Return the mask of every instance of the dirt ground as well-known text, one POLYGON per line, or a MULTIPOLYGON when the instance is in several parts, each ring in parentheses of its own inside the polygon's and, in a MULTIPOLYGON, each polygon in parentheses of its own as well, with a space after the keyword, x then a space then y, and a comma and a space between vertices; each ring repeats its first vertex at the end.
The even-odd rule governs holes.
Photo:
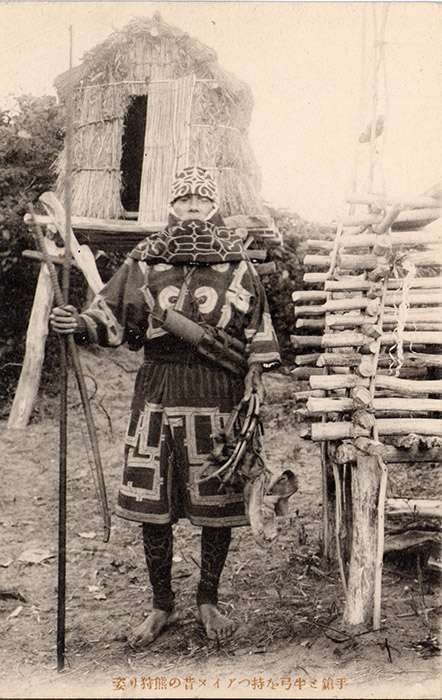
MULTIPOLYGON (((289 397, 293 387, 291 378, 280 374, 267 378, 266 445, 268 460, 295 464, 301 488, 291 500, 290 514, 280 520, 278 540, 264 550, 256 545, 248 528, 236 529, 220 590, 221 607, 239 623, 237 635, 223 645, 208 641, 195 617, 194 594, 198 578, 199 530, 182 521, 176 527, 173 576, 181 620, 144 651, 135 653, 125 642, 126 631, 149 611, 150 588, 142 554, 140 527, 114 517, 110 543, 102 543, 102 528, 86 450, 86 433, 75 387, 70 390, 68 480, 68 544, 65 672, 56 673, 57 507, 58 435, 57 402, 40 397, 34 420, 24 431, 7 431, 5 422, 1 423, 2 484, 0 502, 0 698, 276 697, 439 698, 440 658, 432 654, 428 640, 437 635, 438 583, 427 571, 421 587, 415 569, 384 564, 382 630, 351 637, 342 629, 343 594, 337 572, 325 568, 318 555, 321 511, 320 459, 318 447, 299 438, 299 432, 289 397)), ((83 364, 92 394, 110 504, 115 503, 121 470, 122 442, 138 357, 125 351, 82 350, 83 364)), ((434 472, 417 468, 413 476, 397 468, 392 477, 390 489, 396 495, 434 495, 434 472)))

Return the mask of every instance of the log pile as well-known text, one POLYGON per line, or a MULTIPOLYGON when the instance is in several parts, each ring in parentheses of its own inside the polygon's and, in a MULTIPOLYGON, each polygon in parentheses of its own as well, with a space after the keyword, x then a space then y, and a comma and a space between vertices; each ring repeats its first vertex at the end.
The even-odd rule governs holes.
MULTIPOLYGON (((309 239, 304 282, 315 287, 294 293, 296 328, 301 330, 290 337, 297 352, 295 376, 309 379, 310 389, 297 393, 298 412, 308 419, 303 436, 320 442, 323 460, 324 524, 323 532, 325 553, 328 557, 332 549, 336 552, 346 595, 345 622, 358 625, 371 619, 375 589, 379 589, 382 564, 387 463, 442 460, 442 354, 442 229, 420 227, 431 211, 436 219, 440 214, 440 201, 421 198, 405 205, 413 210, 411 218, 399 201, 384 202, 383 214, 371 212, 358 220, 353 216, 337 225, 335 241, 309 239), (403 230, 403 221, 408 221, 411 229, 403 230)), ((379 605, 374 617, 375 629, 379 622, 379 605)), ((372 206, 372 201, 359 197, 357 201, 372 206)))

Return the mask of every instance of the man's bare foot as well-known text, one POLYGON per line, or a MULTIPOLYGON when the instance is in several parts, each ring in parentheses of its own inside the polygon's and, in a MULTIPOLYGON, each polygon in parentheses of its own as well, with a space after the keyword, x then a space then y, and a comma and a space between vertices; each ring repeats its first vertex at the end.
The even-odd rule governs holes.
POLYGON ((154 609, 150 615, 141 623, 134 628, 127 636, 129 645, 134 648, 140 648, 148 645, 154 641, 161 633, 165 628, 173 623, 179 618, 175 611, 169 612, 157 609, 154 609))
POLYGON ((235 623, 222 615, 216 606, 212 604, 203 604, 199 606, 198 605, 200 620, 204 627, 207 635, 209 639, 217 639, 220 641, 225 640, 234 634, 236 627, 235 623))

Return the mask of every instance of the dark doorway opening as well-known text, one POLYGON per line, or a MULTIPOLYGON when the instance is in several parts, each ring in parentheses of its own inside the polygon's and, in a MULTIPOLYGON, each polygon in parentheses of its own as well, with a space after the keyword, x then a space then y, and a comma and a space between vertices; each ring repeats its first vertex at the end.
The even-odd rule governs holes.
POLYGON ((144 152, 144 144, 147 109, 147 95, 132 97, 125 117, 122 141, 122 151, 121 162, 122 182, 121 201, 125 210, 129 212, 138 212, 144 152))

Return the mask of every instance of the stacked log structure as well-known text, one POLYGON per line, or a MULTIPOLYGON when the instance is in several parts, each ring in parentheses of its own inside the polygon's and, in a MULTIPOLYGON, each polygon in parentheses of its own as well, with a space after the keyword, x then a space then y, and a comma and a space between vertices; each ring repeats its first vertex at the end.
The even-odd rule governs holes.
MULTIPOLYGON (((303 330, 290 338, 296 351, 294 376, 309 380, 309 389, 297 392, 298 412, 307 418, 304 436, 320 443, 323 467, 323 543, 325 556, 336 553, 346 597, 344 620, 349 626, 373 621, 375 629, 379 627, 382 565, 384 550, 384 511, 395 510, 395 499, 386 499, 387 464, 442 461, 442 356, 440 352, 442 345, 442 229, 420 227, 427 214, 428 200, 404 204, 414 207, 411 217, 400 202, 386 201, 373 213, 372 202, 365 201, 372 209, 366 216, 349 217, 337 226, 334 240, 309 240, 304 265, 311 269, 304 274, 304 281, 315 288, 294 292, 296 328, 303 330), (404 221, 409 221, 409 228, 404 230, 404 221)), ((429 515, 441 511, 430 500, 429 515)), ((421 507, 425 516, 425 504, 408 503, 408 508, 421 507)), ((441 214, 434 206, 431 211, 441 214)))

